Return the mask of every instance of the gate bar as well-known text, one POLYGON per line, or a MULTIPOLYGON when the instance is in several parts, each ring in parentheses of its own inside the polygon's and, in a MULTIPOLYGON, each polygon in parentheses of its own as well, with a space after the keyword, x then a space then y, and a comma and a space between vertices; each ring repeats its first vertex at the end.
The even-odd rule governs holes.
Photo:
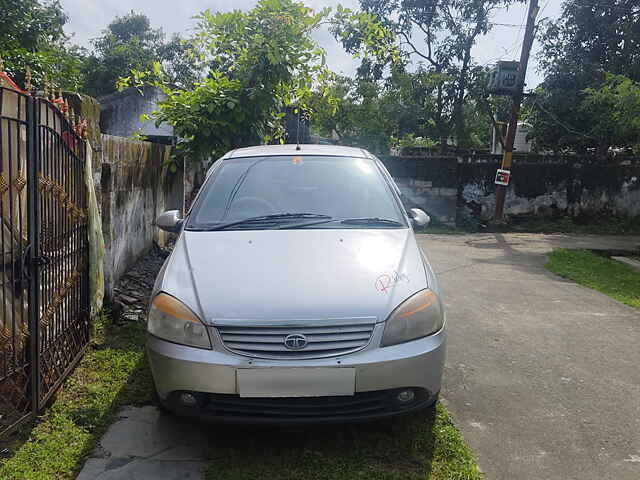
POLYGON ((39 135, 37 125, 39 120, 38 101, 33 97, 28 95, 27 100, 28 111, 27 118, 28 162, 27 166, 28 184, 28 214, 29 258, 29 316, 31 372, 31 395, 32 411, 35 416, 39 411, 40 371, 40 335, 39 314, 40 308, 39 273, 40 269, 38 259, 40 254, 39 233, 40 218, 38 176, 40 170, 39 159, 37 152, 39 145, 39 135))

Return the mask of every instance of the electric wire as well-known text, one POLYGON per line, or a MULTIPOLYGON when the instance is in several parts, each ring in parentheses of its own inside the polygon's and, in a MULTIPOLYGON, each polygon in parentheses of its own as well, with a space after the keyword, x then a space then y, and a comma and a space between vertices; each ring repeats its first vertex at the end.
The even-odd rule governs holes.
POLYGON ((545 108, 534 98, 534 105, 549 116, 556 124, 562 127, 570 133, 590 139, 595 141, 594 137, 585 133, 575 130, 567 125, 563 122, 558 119, 556 115, 549 111, 545 108))
POLYGON ((525 23, 527 16, 527 9, 525 8, 522 19, 521 20, 520 25, 512 24, 500 24, 493 22, 492 25, 507 26, 511 26, 516 27, 520 30, 517 35, 516 40, 508 49, 504 49, 504 53, 499 56, 489 60, 484 65, 485 67, 494 64, 499 61, 506 57, 511 55, 520 46, 524 40, 524 36, 522 33, 525 27, 525 23))

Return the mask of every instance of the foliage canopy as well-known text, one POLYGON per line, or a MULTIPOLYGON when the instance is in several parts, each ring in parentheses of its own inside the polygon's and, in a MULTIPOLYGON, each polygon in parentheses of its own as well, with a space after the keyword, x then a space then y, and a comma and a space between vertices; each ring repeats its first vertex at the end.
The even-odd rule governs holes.
POLYGON ((93 39, 93 51, 83 64, 83 70, 85 77, 85 92, 97 97, 116 91, 116 85, 119 78, 128 75, 131 69, 142 70, 151 70, 155 61, 159 62, 164 66, 168 81, 176 85, 189 86, 197 79, 194 63, 187 54, 190 47, 177 36, 166 42, 162 29, 153 29, 147 16, 132 11, 124 16, 115 18, 102 33, 100 37, 93 39))
POLYGON ((28 67, 31 71, 34 83, 42 84, 46 76, 62 88, 78 89, 81 84, 80 66, 83 53, 81 49, 69 45, 63 30, 67 17, 58 1, 42 2, 35 0, 0 0, 0 54, 3 59, 6 72, 20 84, 24 84, 24 76, 28 67))
MULTIPOLYGON (((468 115, 464 108, 469 99, 470 88, 479 68, 474 63, 471 52, 479 37, 488 33, 492 29, 491 14, 496 8, 508 6, 522 0, 424 0, 418 2, 414 0, 360 0, 361 10, 372 15, 395 34, 406 64, 416 59, 422 65, 423 72, 430 76, 430 83, 434 86, 428 113, 433 123, 434 136, 444 148, 453 136, 457 145, 463 147, 474 147, 474 140, 466 124, 468 115)), ((361 77, 378 78, 383 74, 382 65, 364 61, 359 73, 361 77)), ((348 52, 359 46, 360 36, 352 35, 341 39, 348 52)))
MULTIPOLYGON (((195 34, 186 41, 176 36, 169 38, 144 15, 133 12, 114 18, 93 42, 91 52, 71 44, 63 29, 68 19, 58 0, 0 0, 0 51, 8 73, 21 85, 28 66, 33 73, 33 83, 41 88, 46 77, 54 86, 99 96, 113 92, 120 77, 120 86, 152 83, 163 90, 167 98, 153 118, 173 125, 180 142, 180 151, 196 160, 217 155, 232 147, 257 143, 282 141, 284 111, 305 117, 321 135, 337 136, 339 141, 384 153, 392 146, 420 145, 474 149, 489 147, 490 126, 508 118, 509 98, 488 95, 485 87, 487 68, 476 63, 471 52, 478 40, 491 30, 493 12, 525 0, 360 0, 359 12, 340 7, 315 11, 294 0, 260 0, 252 10, 225 13, 201 12, 195 34), (313 34, 322 26, 327 26, 348 52, 362 60, 355 79, 329 73, 313 34)), ((637 93, 640 86, 640 9, 637 0, 582 1, 564 0, 560 18, 542 22, 538 31, 544 49, 538 60, 546 79, 524 105, 523 114, 532 125, 537 146, 543 150, 589 152, 604 156, 613 148, 638 148, 637 93)))
MULTIPOLYGON (((282 141, 284 134, 282 119, 287 108, 293 109, 296 114, 310 115, 312 90, 314 86, 323 89, 330 74, 324 62, 325 54, 312 37, 313 32, 324 22, 344 25, 352 19, 362 24, 369 21, 372 29, 378 28, 370 16, 353 14, 342 8, 333 20, 328 9, 317 12, 298 2, 290 0, 262 0, 252 9, 245 12, 238 10, 226 13, 204 12, 197 17, 199 22, 193 41, 193 54, 197 57, 199 69, 205 72, 205 78, 190 88, 172 86, 161 66, 157 62, 151 71, 135 71, 123 80, 122 85, 151 83, 162 89, 167 97, 153 116, 157 124, 165 122, 173 126, 179 141, 179 151, 190 159, 201 160, 220 155, 233 148, 261 143, 282 141)), ((390 36, 378 30, 370 35, 362 47, 363 55, 384 55, 387 59, 394 52, 380 47, 390 36)))
POLYGON ((611 99, 614 92, 624 95, 622 90, 635 91, 640 81, 640 30, 637 25, 640 18, 640 8, 635 0, 610 0, 606 2, 587 3, 577 0, 565 0, 560 18, 546 24, 542 34, 543 51, 538 58, 545 72, 545 80, 538 90, 532 106, 533 134, 541 148, 556 150, 594 151, 601 156, 605 156, 611 146, 623 147, 637 143, 637 137, 627 123, 628 117, 624 110, 615 110, 622 104, 611 99), (621 122, 612 117, 627 117, 625 121, 621 122), (627 81, 618 76, 625 75, 627 81))

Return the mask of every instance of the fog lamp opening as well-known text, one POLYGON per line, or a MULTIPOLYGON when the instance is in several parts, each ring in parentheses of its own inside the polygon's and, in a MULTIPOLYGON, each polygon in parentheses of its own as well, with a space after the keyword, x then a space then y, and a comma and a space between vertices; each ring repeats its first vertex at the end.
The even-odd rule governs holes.
POLYGON ((397 400, 399 404, 404 405, 408 404, 414 401, 416 396, 414 390, 412 389, 406 389, 399 391, 396 396, 396 400, 397 400))
POLYGON ((194 407, 197 405, 198 401, 195 395, 189 392, 183 392, 179 395, 178 399, 181 405, 187 407, 194 407))

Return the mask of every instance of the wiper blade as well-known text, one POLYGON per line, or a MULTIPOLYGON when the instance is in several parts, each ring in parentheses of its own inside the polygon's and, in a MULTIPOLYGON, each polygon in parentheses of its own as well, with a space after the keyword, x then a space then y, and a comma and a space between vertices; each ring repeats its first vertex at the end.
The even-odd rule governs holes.
POLYGON ((386 227, 402 227, 403 224, 395 220, 373 217, 368 217, 366 218, 333 219, 318 220, 301 223, 287 224, 277 227, 280 229, 301 229, 306 227, 337 222, 347 225, 385 226, 386 227))
POLYGON ((306 219, 304 218, 317 219, 331 219, 332 217, 328 215, 312 213, 299 212, 297 213, 282 213, 263 216, 263 218, 272 219, 288 218, 297 219, 301 218, 306 219))
POLYGON ((208 231, 223 230, 230 227, 246 224, 277 222, 278 220, 301 219, 314 219, 331 220, 332 216, 310 213, 300 212, 298 213, 282 213, 274 214, 252 217, 240 220, 220 224, 216 224, 206 228, 196 228, 193 230, 208 231))
POLYGON ((284 224, 278 227, 280 229, 301 229, 305 227, 341 221, 338 219, 329 218, 322 220, 323 219, 301 223, 288 224, 284 224))
POLYGON ((372 225, 395 226, 404 226, 401 222, 395 220, 383 218, 375 217, 366 217, 362 218, 352 218, 340 220, 342 224, 351 225, 372 225))

